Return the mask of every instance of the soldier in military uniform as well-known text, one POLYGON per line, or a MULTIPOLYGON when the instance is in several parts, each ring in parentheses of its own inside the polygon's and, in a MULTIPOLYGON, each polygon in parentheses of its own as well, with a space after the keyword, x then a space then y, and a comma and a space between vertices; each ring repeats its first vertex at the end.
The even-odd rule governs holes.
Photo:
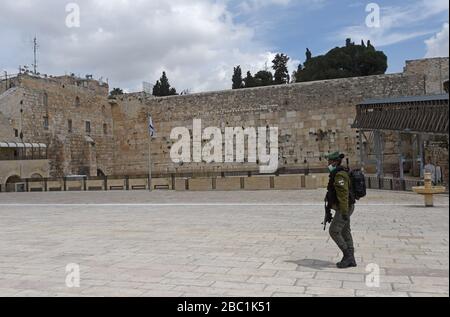
POLYGON ((336 152, 327 156, 330 174, 330 180, 328 186, 328 190, 326 198, 327 204, 327 218, 331 224, 329 232, 332 239, 337 245, 344 255, 342 261, 337 263, 337 267, 343 269, 357 266, 354 254, 355 253, 353 238, 351 232, 351 217, 355 208, 355 200, 352 196, 351 181, 349 174, 349 170, 342 166, 342 162, 346 155, 336 152), (336 211, 334 218, 331 213, 331 209, 336 211))

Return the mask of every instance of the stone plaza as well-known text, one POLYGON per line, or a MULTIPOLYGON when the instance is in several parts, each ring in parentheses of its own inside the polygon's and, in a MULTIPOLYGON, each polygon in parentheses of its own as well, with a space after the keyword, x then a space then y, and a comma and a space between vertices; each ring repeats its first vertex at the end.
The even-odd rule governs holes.
POLYGON ((1 194, 0 202, 0 296, 57 296, 220 297, 241 297, 379 296, 397 296, 404 297, 449 295, 449 212, 448 195, 437 195, 434 208, 424 208, 422 197, 412 193, 371 190, 365 199, 358 204, 352 223, 357 249, 358 269, 336 270, 335 263, 342 257, 321 224, 323 217, 323 189, 294 191, 201 192, 147 191, 23 193, 1 194), (79 265, 80 287, 68 287, 66 267, 71 264, 79 265))

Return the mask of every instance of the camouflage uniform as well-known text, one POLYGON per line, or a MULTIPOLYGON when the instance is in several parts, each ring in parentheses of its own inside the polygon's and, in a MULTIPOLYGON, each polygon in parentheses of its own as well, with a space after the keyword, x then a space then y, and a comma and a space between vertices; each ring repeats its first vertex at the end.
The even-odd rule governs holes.
POLYGON ((336 211, 335 215, 331 224, 329 232, 332 239, 343 253, 345 257, 336 265, 340 268, 356 267, 356 262, 354 256, 354 244, 351 229, 351 221, 350 219, 355 209, 355 201, 352 196, 351 186, 351 180, 349 175, 349 171, 341 166, 338 166, 330 175, 330 181, 328 186, 327 199, 330 208, 336 211))
POLYGON ((354 203, 351 205, 350 198, 350 179, 347 171, 338 169, 337 171, 330 176, 333 189, 330 189, 335 192, 335 197, 337 201, 331 201, 331 208, 336 211, 334 218, 329 231, 330 235, 334 241, 342 251, 349 249, 354 249, 353 239, 351 232, 351 223, 350 219, 354 211, 354 203), (348 220, 342 216, 348 216, 348 220))

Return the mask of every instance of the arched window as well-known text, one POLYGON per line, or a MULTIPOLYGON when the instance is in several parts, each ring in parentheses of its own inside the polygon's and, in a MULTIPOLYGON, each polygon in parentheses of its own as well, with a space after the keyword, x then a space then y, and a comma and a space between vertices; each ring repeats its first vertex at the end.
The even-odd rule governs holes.
POLYGON ((44 93, 43 98, 43 103, 44 107, 47 107, 48 105, 48 94, 46 93, 44 93))
POLYGON ((81 104, 80 99, 78 96, 75 98, 75 107, 80 107, 81 104))
POLYGON ((12 192, 21 191, 19 192, 25 191, 25 190, 24 186, 19 186, 19 188, 16 187, 16 184, 22 182, 21 178, 17 175, 15 175, 10 177, 9 177, 6 182, 6 192, 12 192))

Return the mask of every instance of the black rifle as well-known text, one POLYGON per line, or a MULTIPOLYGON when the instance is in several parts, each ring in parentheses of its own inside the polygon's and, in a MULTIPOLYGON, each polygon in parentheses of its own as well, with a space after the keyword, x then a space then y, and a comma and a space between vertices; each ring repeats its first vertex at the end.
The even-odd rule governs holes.
POLYGON ((325 215, 324 220, 322 224, 323 226, 324 224, 324 231, 326 231, 326 228, 327 224, 332 222, 333 220, 332 211, 330 207, 329 206, 327 198, 325 200, 325 215))

